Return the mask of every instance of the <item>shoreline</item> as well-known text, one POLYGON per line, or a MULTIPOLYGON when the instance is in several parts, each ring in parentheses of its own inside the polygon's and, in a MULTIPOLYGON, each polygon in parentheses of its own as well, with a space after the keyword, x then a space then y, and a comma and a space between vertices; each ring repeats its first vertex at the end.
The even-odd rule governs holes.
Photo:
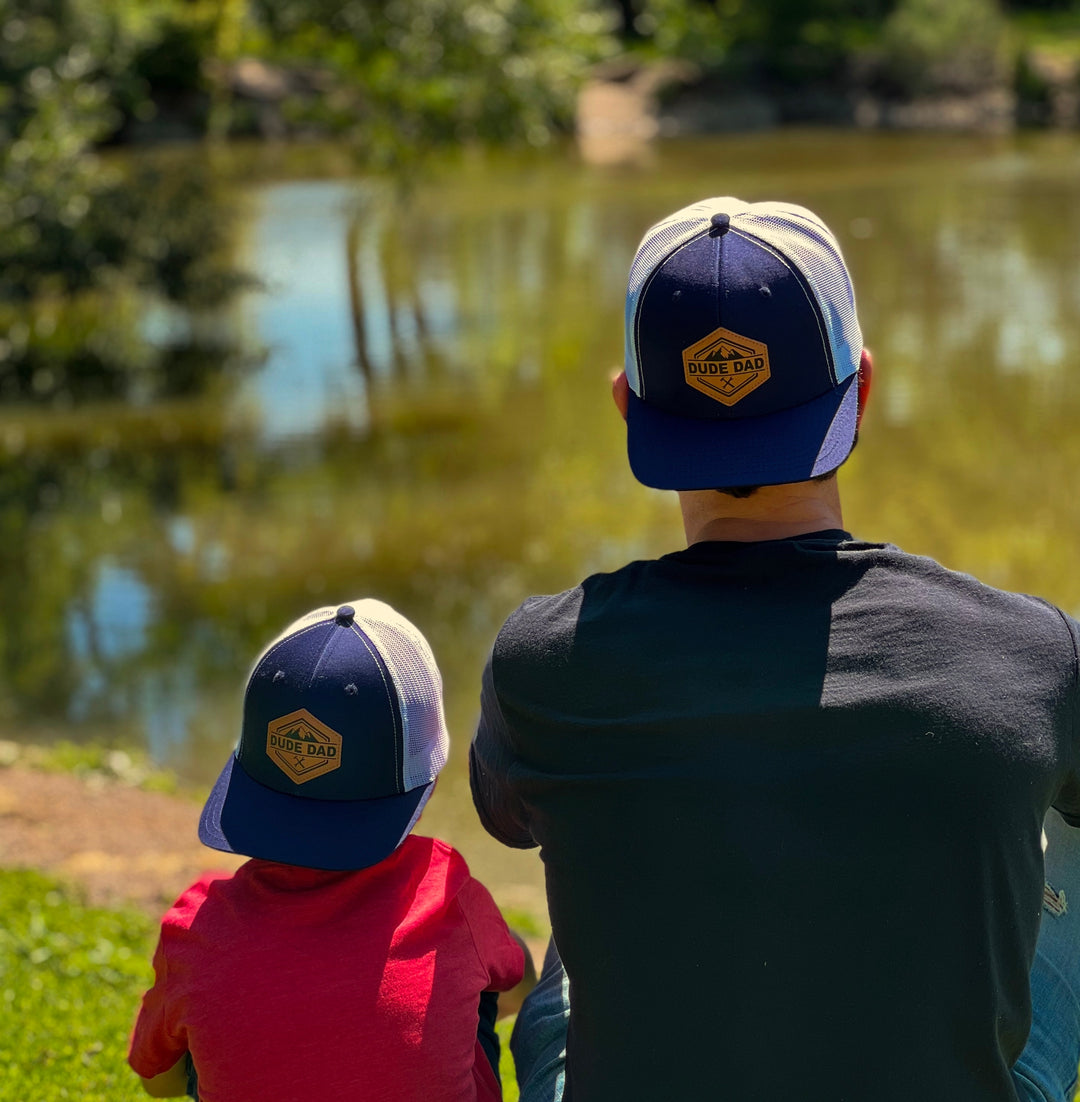
POLYGON ((201 804, 193 795, 151 791, 96 773, 85 776, 18 763, 0 767, 0 868, 31 868, 79 886, 90 906, 133 906, 156 918, 204 870, 236 868, 245 859, 207 849, 196 838, 201 804))

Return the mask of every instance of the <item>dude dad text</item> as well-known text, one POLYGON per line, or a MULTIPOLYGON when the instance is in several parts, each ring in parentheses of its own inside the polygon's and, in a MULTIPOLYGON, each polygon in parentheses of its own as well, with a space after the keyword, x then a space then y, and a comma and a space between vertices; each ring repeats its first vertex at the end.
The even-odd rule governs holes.
POLYGON ((286 735, 270 734, 269 739, 269 747, 304 756, 315 756, 325 758, 336 758, 338 754, 338 748, 332 745, 305 741, 286 735))
POLYGON ((764 369, 765 363, 763 356, 753 358, 728 360, 724 361, 699 361, 689 360, 687 366, 690 375, 721 375, 751 371, 760 371, 764 369))

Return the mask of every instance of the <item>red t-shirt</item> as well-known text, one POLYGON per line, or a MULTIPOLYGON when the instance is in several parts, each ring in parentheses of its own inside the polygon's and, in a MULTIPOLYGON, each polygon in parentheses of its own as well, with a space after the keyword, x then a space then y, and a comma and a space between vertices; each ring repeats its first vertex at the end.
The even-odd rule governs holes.
POLYGON ((394 854, 370 869, 342 872, 315 870, 252 859, 233 874, 207 874, 190 887, 165 916, 154 961, 156 981, 144 997, 131 1040, 128 1062, 145 1079, 169 1069, 190 1049, 203 1102, 354 1100, 487 1102, 501 1098, 497 1081, 477 1039, 479 994, 485 990, 508 990, 522 979, 524 959, 485 887, 471 877, 464 859, 445 842, 410 835, 394 854))

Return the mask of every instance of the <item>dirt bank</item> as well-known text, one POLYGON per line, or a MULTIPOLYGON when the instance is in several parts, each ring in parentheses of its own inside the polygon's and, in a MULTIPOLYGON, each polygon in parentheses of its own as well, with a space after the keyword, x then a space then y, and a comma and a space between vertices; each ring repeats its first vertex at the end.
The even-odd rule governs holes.
POLYGON ((204 848, 195 834, 201 805, 188 797, 145 791, 97 776, 85 779, 73 774, 46 772, 15 765, 0 769, 0 867, 32 867, 84 886, 89 902, 104 905, 132 903, 156 917, 197 874, 206 869, 237 867, 241 859, 204 848))

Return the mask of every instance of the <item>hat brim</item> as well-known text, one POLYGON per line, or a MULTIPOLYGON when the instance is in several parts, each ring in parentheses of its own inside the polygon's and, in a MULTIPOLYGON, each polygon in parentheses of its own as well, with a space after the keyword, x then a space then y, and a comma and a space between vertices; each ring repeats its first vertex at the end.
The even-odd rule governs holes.
POLYGON ((364 800, 322 800, 281 793, 250 778, 233 754, 229 759, 201 812, 199 839, 210 848, 299 866, 330 870, 362 869, 378 863, 395 850, 414 823, 435 782, 431 782, 400 795, 364 800))
POLYGON ((853 374, 828 393, 794 408, 752 418, 715 420, 681 417, 649 405, 631 391, 627 415, 628 456, 633 474, 641 483, 658 489, 685 490, 778 484, 803 481, 835 469, 847 458, 854 444, 857 422, 857 376, 853 374))

